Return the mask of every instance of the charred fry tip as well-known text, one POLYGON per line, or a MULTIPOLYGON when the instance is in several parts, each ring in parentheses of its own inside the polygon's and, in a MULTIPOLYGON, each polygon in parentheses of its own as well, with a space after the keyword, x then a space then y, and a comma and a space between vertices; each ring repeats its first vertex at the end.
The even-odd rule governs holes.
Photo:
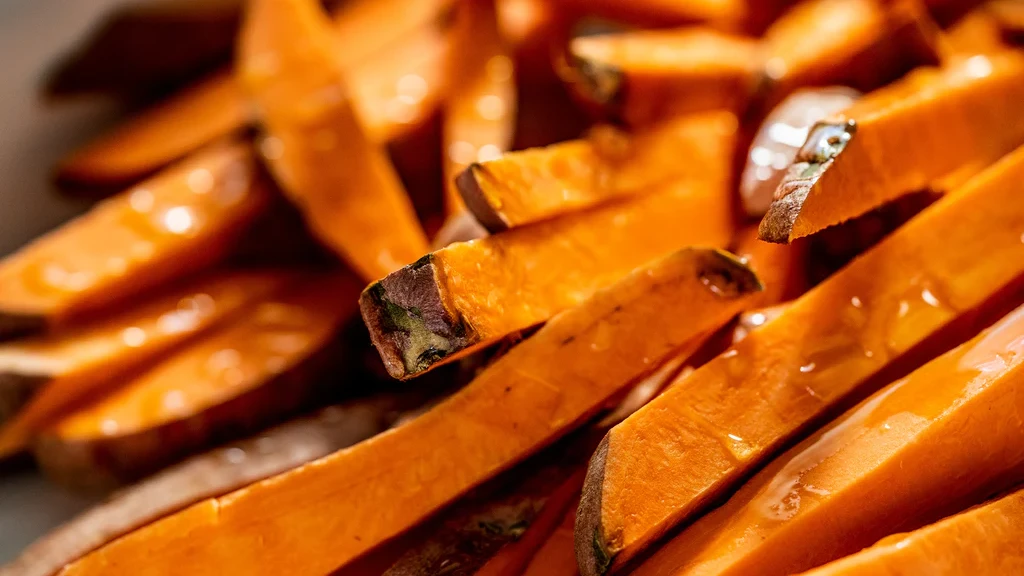
POLYGON ((379 352, 389 374, 396 379, 407 379, 429 370, 435 363, 468 345, 471 341, 464 323, 450 314, 444 302, 438 270, 430 253, 417 261, 368 286, 360 296, 359 306, 364 321, 369 330, 372 342, 379 352))
POLYGON ((619 68, 595 60, 575 52, 574 47, 578 41, 574 41, 567 55, 567 66, 564 71, 565 81, 570 84, 577 93, 589 100, 605 107, 615 108, 620 100, 624 85, 624 75, 619 68))
POLYGON ((796 222, 807 198, 812 189, 846 147, 856 134, 857 124, 852 120, 827 120, 816 123, 811 129, 804 145, 799 151, 775 193, 774 198, 758 228, 758 237, 763 241, 786 244, 805 235, 795 231, 796 222))
POLYGON ((606 573, 614 558, 615 553, 610 549, 601 524, 602 491, 609 441, 609 437, 607 433, 596 449, 589 463, 576 516, 574 531, 575 549, 578 568, 581 576, 601 576, 606 573))
POLYGON ((764 286, 757 274, 740 258, 728 251, 717 249, 713 249, 704 253, 704 260, 699 271, 700 279, 714 294, 724 297, 733 298, 764 290, 764 286))
POLYGON ((491 233, 496 233, 509 229, 508 224, 487 200, 486 196, 480 184, 480 179, 486 177, 487 168, 482 164, 473 163, 455 177, 456 186, 466 206, 481 224, 491 233))

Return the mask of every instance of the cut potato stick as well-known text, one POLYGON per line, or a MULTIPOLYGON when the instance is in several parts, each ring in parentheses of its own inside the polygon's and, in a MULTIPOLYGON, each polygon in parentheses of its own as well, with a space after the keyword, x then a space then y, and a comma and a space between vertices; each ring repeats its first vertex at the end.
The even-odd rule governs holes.
POLYGON ((644 26, 677 26, 687 24, 703 23, 727 30, 743 30, 757 34, 778 14, 779 10, 793 0, 632 0, 625 2, 614 0, 555 0, 554 4, 560 8, 644 26))
POLYGON ((456 175, 474 162, 496 158, 508 150, 512 142, 516 113, 516 87, 512 59, 500 33, 494 0, 463 0, 458 4, 452 34, 452 48, 449 53, 447 85, 458 88, 450 91, 444 108, 443 148, 445 207, 449 218, 465 209, 454 182, 456 175))
POLYGON ((798 4, 772 24, 764 36, 766 54, 765 73, 772 83, 773 103, 800 87, 836 84, 849 86, 864 91, 875 89, 898 78, 916 66, 937 64, 939 60, 937 43, 938 31, 919 0, 895 0, 888 2, 873 0, 810 0, 798 4))
POLYGON ((702 27, 667 31, 641 31, 574 38, 568 49, 568 68, 563 71, 567 81, 581 98, 606 110, 613 118, 634 126, 648 124, 674 115, 720 109, 740 112, 754 94, 762 60, 761 48, 756 40, 724 34, 702 27))
POLYGON ((978 336, 887 387, 770 464, 723 505, 684 530, 632 573, 638 576, 744 575, 784 576, 812 568, 858 550, 900 528, 916 527, 948 508, 960 509, 1016 482, 1024 470, 1024 428, 1017 417, 1024 405, 1024 308, 1018 309, 978 336))
POLYGON ((919 574, 1012 574, 1024 572, 1024 550, 1021 546, 1021 535, 1024 531, 1024 491, 1019 491, 990 503, 980 506, 907 534, 898 534, 885 538, 870 548, 806 573, 802 576, 853 576, 867 574, 906 575, 919 574))
POLYGON ((137 479, 207 445, 231 439, 264 426, 307 406, 314 395, 336 385, 337 368, 347 359, 339 350, 340 339, 335 337, 341 323, 355 313, 358 288, 353 278, 312 278, 307 285, 287 290, 252 307, 243 317, 215 331, 133 379, 105 398, 60 420, 39 434, 34 445, 35 456, 46 473, 64 484, 90 489, 101 488, 137 479))
POLYGON ((979 54, 997 53, 1007 49, 1007 45, 1003 36, 1003 30, 990 8, 991 2, 970 11, 947 29, 943 31, 942 40, 943 57, 944 61, 954 60, 966 56, 971 56, 979 54))
POLYGON ((36 240, 0 262, 0 336, 9 336, 62 325, 103 308, 114 306, 149 289, 209 265, 226 255, 242 232, 268 205, 269 197, 265 182, 255 172, 254 160, 247 146, 222 142, 95 207, 91 211, 36 240))
POLYGON ((231 444, 191 458, 115 494, 108 500, 78 516, 30 545, 10 564, 0 567, 0 576, 49 576, 56 573, 65 565, 121 536, 203 499, 218 496, 322 457, 386 430, 400 412, 415 405, 416 395, 382 395, 375 397, 351 401, 324 409, 314 415, 296 420, 263 432, 253 438, 231 444))
POLYGON ((762 239, 783 244, 860 215, 901 195, 925 188, 935 180, 976 172, 1024 142, 1024 119, 1014 112, 1024 99, 1024 55, 1006 53, 988 56, 978 55, 939 70, 907 77, 896 84, 861 99, 840 116, 816 124, 781 184, 759 230, 762 239))
POLYGON ((808 286, 806 258, 806 245, 782 245, 769 243, 759 240, 757 236, 757 225, 743 227, 737 234, 730 249, 752 268, 762 280, 765 289, 754 303, 754 307, 765 307, 775 305, 803 294, 808 286))
POLYGON ((334 39, 325 13, 314 0, 260 0, 249 5, 240 43, 241 77, 260 107, 267 132, 261 150, 282 189, 300 206, 313 232, 342 257, 367 281, 378 279, 430 251, 427 240, 400 181, 384 150, 368 140, 356 117, 334 53, 334 39), (268 70, 267 61, 275 63, 268 70))
POLYGON ((559 525, 535 554, 521 576, 576 576, 578 572, 575 554, 573 529, 575 522, 578 499, 564 515, 559 525))
POLYGON ((475 486, 525 458, 596 413, 637 376, 697 336, 711 332, 742 308, 760 287, 756 276, 729 254, 708 249, 686 249, 639 270, 555 318, 484 371, 473 382, 424 415, 395 430, 291 472, 227 496, 199 504, 116 541, 66 568, 66 574, 132 572, 143 558, 152 574, 219 570, 322 573, 339 568, 367 550, 411 527, 475 486), (424 478, 437 479, 424 491, 424 478), (464 422, 465 428, 452 428, 451 422, 464 422))
POLYGON ((508 153, 497 159, 473 164, 457 178, 457 184, 469 208, 481 223, 493 232, 516 227, 586 208, 620 196, 649 191, 652 186, 671 180, 686 178, 700 180, 708 172, 707 167, 730 155, 737 122, 733 113, 713 112, 672 119, 636 134, 629 134, 610 126, 597 126, 586 139, 568 141, 541 148, 508 153))
POLYGON ((1024 178, 1024 151, 1023 147, 927 209, 794 303, 781 315, 693 373, 682 386, 674 386, 610 431, 592 460, 576 526, 577 552, 583 576, 603 573, 619 567, 675 525, 688 520, 828 409, 860 390, 873 375, 959 317, 981 308, 1024 275, 1024 246, 1019 235, 1024 228, 1024 204, 1017 201, 1024 178), (908 273, 907 262, 915 262, 916 268, 908 273))
POLYGON ((3 398, 10 400, 22 399, 21 404, 6 402, 0 409, 4 415, 16 417, 0 428, 0 458, 22 450, 34 432, 50 420, 80 402, 108 388, 120 385, 123 377, 176 346, 234 316, 246 306, 281 288, 295 276, 281 272, 216 272, 164 291, 125 312, 56 334, 0 345, 0 385, 4 387, 3 398))
MULTIPOLYGON (((437 26, 431 22, 452 0, 430 0, 421 2, 362 0, 347 3, 348 8, 335 17, 336 55, 349 74, 355 106, 369 135, 381 143, 398 138, 425 121, 439 103, 444 84, 443 67, 447 44, 437 26), (399 81, 410 74, 420 75, 424 82, 409 80, 400 85, 399 81)), ((144 112, 76 152, 62 162, 58 169, 59 180, 72 184, 105 188, 127 185, 215 140, 244 130, 254 118, 245 91, 228 70, 217 73, 144 112)))
POLYGON ((721 246, 727 243, 731 230, 729 201, 721 183, 676 183, 637 198, 439 250, 368 287, 360 299, 363 318, 391 376, 405 379, 470 353, 504 337, 543 322, 559 312, 578 304, 598 289, 611 285, 635 268, 685 245, 721 246))

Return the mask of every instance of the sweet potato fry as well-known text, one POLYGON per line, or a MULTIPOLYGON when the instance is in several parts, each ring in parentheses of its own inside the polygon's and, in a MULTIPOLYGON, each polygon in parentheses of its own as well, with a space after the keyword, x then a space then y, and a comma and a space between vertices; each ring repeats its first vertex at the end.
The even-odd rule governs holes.
POLYGON ((691 374, 683 386, 674 386, 610 431, 592 459, 576 525, 577 554, 583 576, 604 573, 618 568, 671 527, 689 519, 833 405, 873 384, 869 378, 958 318, 984 307, 1024 276, 1024 204, 1017 201, 1024 178, 1024 151, 1022 147, 926 210, 796 301, 780 316, 691 374))
POLYGON ((203 502, 108 545, 66 568, 66 575, 134 571, 143 557, 152 574, 219 569, 322 573, 339 568, 373 546, 400 533, 475 486, 531 454, 590 417, 637 376, 698 335, 712 331, 745 305, 760 286, 756 276, 729 254, 707 249, 686 249, 639 270, 555 318, 484 371, 473 382, 424 415, 393 431, 289 473, 216 500, 203 502))
POLYGON ((959 57, 1001 52, 1007 49, 1001 25, 990 9, 991 3, 974 9, 943 31, 942 37, 943 59, 948 61, 959 57))
POLYGON ((536 553, 522 573, 522 576, 576 576, 578 572, 575 554, 573 532, 578 501, 564 514, 560 524, 536 553))
POLYGON ((960 509, 1016 482, 1024 470, 1024 431, 1018 416, 1024 405, 1024 308, 1019 308, 982 334, 888 386, 772 463, 748 482, 727 503, 684 530, 632 573, 638 576, 741 575, 787 576, 853 553, 900 528, 915 528, 948 508, 960 509))
POLYGON ((249 5, 240 44, 241 78, 260 107, 267 133, 261 149, 280 185, 304 213, 312 231, 368 281, 380 278, 429 252, 428 243, 400 181, 384 150, 368 140, 356 117, 333 48, 334 39, 326 15, 314 0, 260 0, 249 5))
POLYGON ((626 133, 610 126, 599 126, 592 130, 588 138, 559 143, 543 148, 512 152, 493 160, 474 163, 458 177, 457 184, 469 208, 481 223, 493 232, 516 227, 590 207, 620 196, 647 191, 653 186, 668 181, 686 178, 699 180, 708 172, 707 167, 731 155, 737 121, 735 115, 725 112, 712 112, 673 119, 634 134, 626 133))
POLYGON ((443 149, 444 156, 445 209, 450 218, 465 208, 454 182, 456 175, 474 162, 496 158, 508 150, 512 142, 516 113, 516 88, 512 58, 499 29, 495 0, 463 0, 457 7, 448 64, 448 85, 458 88, 450 91, 444 110, 443 149))
POLYGON ((762 239, 783 244, 862 214, 901 195, 925 188, 935 180, 976 172, 1024 142, 1024 119, 1014 112, 1024 98, 1024 56, 1006 53, 988 56, 978 55, 938 70, 907 77, 896 84, 861 99, 841 115, 816 124, 781 184, 759 230, 762 239))
POLYGON ((772 306, 797 297, 805 292, 808 286, 808 280, 806 276, 806 246, 801 244, 793 245, 781 245, 769 243, 759 240, 757 236, 757 226, 748 226, 739 230, 729 249, 736 254, 755 271, 761 279, 765 289, 754 302, 755 307, 772 306))
POLYGON ((873 0, 808 0, 797 5, 774 22, 764 36, 766 56, 764 72, 772 83, 770 103, 774 104, 798 87, 836 84, 849 86, 862 91, 875 89, 898 78, 914 67, 938 64, 938 29, 918 0, 895 0, 888 2, 873 0))
POLYGON ((246 146, 225 142, 212 147, 145 182, 98 205, 83 216, 30 243, 0 263, 0 336, 9 336, 56 327, 100 309, 115 305, 148 289, 207 266, 226 255, 242 232, 268 204, 269 196, 265 182, 254 171, 254 159, 246 146))
POLYGON ((38 540, 26 549, 12 562, 0 568, 0 576, 49 576, 56 573, 65 565, 121 536, 206 498, 215 497, 263 479, 292 469, 368 438, 389 428, 399 411, 414 407, 418 394, 384 395, 351 401, 326 408, 314 415, 298 419, 263 432, 252 438, 227 445, 191 458, 115 494, 110 499, 78 516, 38 540))
POLYGON ((119 386, 121 378, 184 342, 234 316, 246 306, 281 288, 295 276, 281 272, 218 272, 172 287, 122 313, 56 334, 0 345, 0 383, 5 401, 0 408, 3 420, 15 416, 0 429, 0 458, 23 449, 34 432, 50 420, 76 404, 112 386, 119 386))
POLYGON ((555 0, 554 4, 560 8, 644 26, 677 26, 687 24, 703 23, 722 29, 735 31, 742 30, 758 34, 791 0, 632 0, 625 2, 614 0, 555 0))
POLYGON ((1024 550, 1020 545, 1024 522, 1024 492, 1019 491, 907 534, 898 534, 887 537, 868 549, 803 574, 803 576, 851 576, 867 574, 1011 574, 1024 572, 1024 550))
MULTIPOLYGON (((335 16, 336 56, 349 73, 355 105, 369 135, 381 142, 396 139, 424 121, 439 103, 444 84, 442 65, 447 47, 432 21, 450 4, 451 0, 410 1, 406 0, 361 0, 350 3, 335 16), (401 85, 399 81, 409 75, 420 75, 424 82, 409 78, 401 85)), ((63 182, 79 186, 105 188, 127 185, 219 138, 243 131, 253 119, 245 91, 228 70, 217 73, 159 104, 72 154, 58 167, 58 178, 63 182)))
POLYGON ((66 484, 95 490, 140 478, 203 447, 251 432, 307 406, 314 396, 332 385, 346 356, 338 350, 342 340, 335 337, 340 324, 355 313, 358 288, 353 278, 313 278, 306 285, 287 290, 252 307, 243 317, 205 336, 151 369, 130 380, 112 394, 56 423, 39 434, 34 447, 37 460, 48 475, 66 484))
POLYGON ((566 80, 581 98, 603 109, 614 119, 634 126, 648 124, 673 115, 720 109, 742 111, 755 92, 762 59, 761 47, 756 40, 725 34, 702 27, 667 31, 641 31, 574 38, 568 49, 568 67, 563 71, 566 80))
POLYGON ((675 183, 639 197, 464 244, 456 244, 433 253, 368 287, 360 299, 362 316, 391 376, 408 378, 535 325, 583 301, 596 290, 612 284, 638 266, 662 256, 685 244, 717 246, 727 244, 731 229, 728 200, 721 183, 675 183))

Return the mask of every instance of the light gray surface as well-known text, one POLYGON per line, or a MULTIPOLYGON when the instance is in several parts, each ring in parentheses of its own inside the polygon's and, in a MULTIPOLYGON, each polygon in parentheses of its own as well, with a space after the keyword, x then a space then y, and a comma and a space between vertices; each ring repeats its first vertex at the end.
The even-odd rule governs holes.
MULTIPOLYGON (((54 104, 42 103, 35 94, 41 73, 54 58, 80 37, 101 13, 120 0, 2 0, 0 4, 0 68, 2 74, 0 81, 0 254, 4 254, 82 210, 86 204, 60 197, 49 183, 52 167, 58 159, 110 123, 114 115, 113 106, 96 101, 54 104)), ((0 473, 0 563, 8 561, 36 537, 86 506, 89 501, 63 492, 31 471, 0 473)))

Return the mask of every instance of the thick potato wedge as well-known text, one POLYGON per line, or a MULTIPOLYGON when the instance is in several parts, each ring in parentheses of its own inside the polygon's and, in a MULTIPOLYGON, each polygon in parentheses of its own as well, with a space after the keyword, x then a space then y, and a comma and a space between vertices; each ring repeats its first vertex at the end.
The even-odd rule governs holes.
POLYGON ((802 576, 851 576, 867 574, 1012 574, 1024 572, 1024 550, 1020 545, 1024 522, 1024 492, 1018 491, 995 501, 972 509, 910 533, 892 535, 863 551, 808 572, 802 576))
POLYGON ((1024 278, 1024 203, 1017 201, 1024 183, 1024 151, 1022 147, 926 210, 789 306, 787 311, 690 375, 683 386, 674 386, 610 431, 591 462, 576 525, 577 553, 582 574, 589 576, 617 569, 675 525, 693 518, 704 506, 730 489, 747 473, 831 407, 872 385, 870 378, 959 317, 965 317, 999 297, 1002 290, 1024 278), (908 261, 917 266, 909 274, 908 261))
POLYGON ((637 267, 687 244, 725 246, 731 233, 729 202, 721 183, 676 183, 630 200, 439 250, 366 288, 360 300, 362 316, 391 376, 405 379, 462 356, 516 332, 532 327, 583 301, 596 290, 612 284, 637 267))
POLYGON ((511 152, 493 160, 474 163, 458 177, 457 184, 467 205, 480 222, 493 232, 513 228, 590 207, 621 196, 648 191, 659 183, 686 178, 700 181, 708 172, 708 167, 720 162, 731 154, 737 122, 733 114, 726 112, 713 112, 673 119, 632 135, 610 126, 599 126, 592 130, 587 138, 559 143, 543 148, 511 152))
POLYGON ((265 181, 255 172, 254 159, 247 146, 221 142, 132 189, 97 205, 90 212, 39 238, 0 262, 0 338, 58 327, 90 313, 119 304, 143 292, 214 263, 229 253, 238 237, 268 205, 269 195, 265 181))
POLYGON ((767 466, 720 508, 703 517, 665 545, 632 573, 638 576, 696 575, 709 576, 743 575, 784 576, 812 568, 854 552, 901 528, 915 528, 944 511, 960 509, 1018 481, 1024 471, 1024 430, 1018 416, 1024 405, 1024 308, 1019 308, 982 334, 887 387, 767 466))
POLYGON ((105 398, 53 424, 37 436, 33 452, 45 473, 63 484, 88 489, 102 489, 137 479, 210 444, 232 439, 265 426, 306 406, 322 391, 344 384, 336 381, 347 356, 340 351, 341 340, 335 337, 342 322, 355 314, 358 286, 348 277, 312 278, 308 284, 287 290, 252 307, 243 317, 215 331, 133 379, 105 398))
POLYGON ((570 44, 564 77, 579 97, 605 110, 614 119, 634 126, 650 124, 673 115, 720 109, 741 112, 754 95, 763 57, 760 44, 755 40, 702 28, 688 28, 668 31, 650 30, 574 38, 570 44))
POLYGON ((966 174, 975 173, 1024 142, 1024 119, 1015 113, 1024 98, 1024 55, 1005 53, 987 56, 978 55, 933 71, 921 72, 861 99, 845 112, 814 127, 775 194, 775 198, 761 223, 760 237, 767 241, 785 243, 858 216, 904 194, 920 190, 943 178, 963 179, 966 174))
POLYGON ((354 112, 341 69, 334 54, 334 37, 325 14, 314 0, 260 0, 249 5, 240 43, 240 76, 260 108, 267 134, 260 149, 281 187, 302 210, 313 233, 349 263, 367 282, 380 278, 429 252, 429 245, 408 197, 384 150, 368 140, 354 112))
POLYGON ((465 208, 454 182, 456 176, 473 162, 494 159, 508 150, 512 143, 516 114, 516 87, 513 62, 501 34, 494 0, 465 0, 457 6, 452 35, 452 48, 449 53, 447 86, 458 87, 450 91, 444 109, 443 147, 445 195, 445 208, 449 217, 456 215, 465 208))
MULTIPOLYGON (((360 0, 346 3, 347 8, 335 14, 336 55, 348 72, 355 106, 369 135, 380 143, 399 138, 426 121, 439 104, 445 85, 443 63, 448 45, 435 21, 452 0, 411 1, 407 0, 360 0), (400 80, 411 75, 419 75, 423 82, 414 79, 400 80)), ((225 70, 212 75, 119 126, 65 159, 58 168, 58 179, 64 183, 85 187, 108 188, 130 184, 220 138, 243 131, 254 119, 246 92, 229 71, 225 70)))
POLYGON ((41 538, 27 548, 12 562, 0 568, 0 576, 49 576, 56 573, 65 565, 121 536, 206 498, 215 497, 322 457, 386 430, 403 410, 411 408, 422 399, 416 393, 403 395, 385 395, 351 401, 326 408, 315 414, 267 430, 250 439, 239 441, 193 457, 117 493, 104 502, 80 515, 41 538))
POLYGON ((0 430, 0 458, 20 451, 40 427, 77 404, 120 385, 124 377, 177 346, 238 314, 243 308, 281 288, 296 276, 282 272, 215 272, 163 291, 123 313, 108 317, 56 334, 0 345, 0 384, 4 401, 0 409, 1 420, 8 420, 0 430))
POLYGON ((392 431, 305 467, 216 500, 206 501, 118 540, 66 568, 65 574, 133 572, 143 560, 151 574, 219 570, 324 573, 341 567, 369 549, 411 527, 478 484, 537 451, 594 414, 638 376, 699 335, 713 331, 745 305, 760 287, 756 276, 729 254, 705 249, 686 249, 639 270, 551 321, 480 374, 473 382, 422 416, 392 431))

